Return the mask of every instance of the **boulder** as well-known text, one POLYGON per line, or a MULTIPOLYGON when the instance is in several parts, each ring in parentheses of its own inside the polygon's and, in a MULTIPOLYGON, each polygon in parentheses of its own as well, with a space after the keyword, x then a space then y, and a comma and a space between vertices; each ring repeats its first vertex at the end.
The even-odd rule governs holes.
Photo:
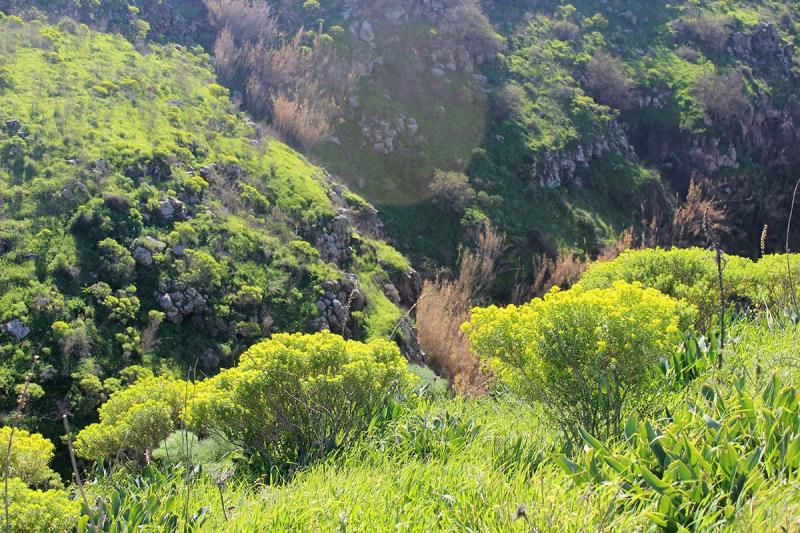
POLYGON ((10 334, 15 337, 17 341, 21 341, 29 335, 32 330, 19 319, 15 318, 7 322, 0 327, 0 329, 10 334))
POLYGON ((153 259, 152 254, 149 250, 142 246, 137 246, 133 251, 133 256, 137 263, 142 266, 149 266, 153 264, 153 259))

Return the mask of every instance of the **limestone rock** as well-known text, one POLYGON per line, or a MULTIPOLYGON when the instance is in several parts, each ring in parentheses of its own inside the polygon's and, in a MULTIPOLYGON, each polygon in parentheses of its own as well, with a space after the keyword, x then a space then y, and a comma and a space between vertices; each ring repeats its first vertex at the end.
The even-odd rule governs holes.
POLYGON ((7 322, 0 327, 0 329, 10 334, 15 337, 17 341, 21 341, 29 335, 32 330, 19 319, 15 318, 7 322))

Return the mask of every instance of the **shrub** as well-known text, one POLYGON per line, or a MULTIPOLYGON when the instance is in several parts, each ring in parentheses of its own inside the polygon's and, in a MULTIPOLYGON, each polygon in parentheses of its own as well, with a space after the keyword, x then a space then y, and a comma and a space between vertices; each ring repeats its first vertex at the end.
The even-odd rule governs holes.
MULTIPOLYGON (((696 326, 703 328, 710 326, 718 309, 719 295, 717 287, 717 274, 713 253, 699 248, 695 248, 664 250, 659 248, 626 251, 613 261, 594 263, 575 287, 578 290, 609 287, 616 281, 637 282, 692 305, 696 307, 698 311, 696 326)), ((732 299, 738 290, 733 285, 740 285, 752 263, 747 259, 734 256, 727 256, 725 275, 726 294, 732 299)))
POLYGON ((572 41, 579 37, 580 33, 580 28, 573 22, 566 20, 553 21, 551 28, 551 33, 556 39, 564 41, 572 41))
POLYGON ((619 432, 622 413, 636 410, 646 413, 657 407, 658 385, 653 373, 662 355, 676 348, 679 328, 693 318, 691 308, 655 290, 616 281, 610 288, 583 291, 555 289, 543 298, 518 307, 474 309, 471 322, 466 327, 474 352, 505 382, 525 398, 543 403, 561 426, 566 436, 575 441, 579 426, 596 435, 608 437, 619 432))
POLYGON ((494 115, 496 120, 502 121, 508 118, 522 118, 524 115, 525 91, 518 85, 508 83, 495 95, 495 102, 494 115))
POLYGON ((604 52, 599 52, 588 61, 586 68, 587 84, 591 93, 599 103, 623 110, 629 109, 632 103, 631 92, 634 83, 627 75, 621 61, 604 52))
POLYGON ((60 490, 51 490, 45 491, 29 489, 19 478, 9 478, 8 483, 8 495, 9 503, 8 512, 10 520, 10 531, 16 533, 27 533, 36 531, 56 533, 73 531, 80 513, 80 505, 78 500, 71 498, 68 492, 60 490))
MULTIPOLYGON (((54 482, 57 486, 60 482, 57 474, 48 466, 54 455, 54 444, 40 434, 30 433, 24 429, 16 428, 14 432, 9 459, 9 477, 18 479, 31 487, 45 486, 54 482)), ((0 428, 0 440, 2 452, 2 468, 5 467, 6 454, 12 429, 7 426, 0 428)))
POLYGON ((497 34, 488 18, 482 11, 477 1, 473 0, 463 0, 460 4, 446 11, 440 25, 441 32, 444 38, 449 40, 450 45, 454 41, 464 46, 472 58, 480 61, 485 58, 490 58, 504 49, 502 37, 497 34))
POLYGON ((241 356, 239 365, 201 383, 190 406, 189 418, 192 426, 209 431, 218 431, 228 440, 275 463, 306 463, 335 448, 348 445, 367 428, 386 400, 407 379, 406 363, 395 344, 385 341, 360 342, 346 341, 340 336, 325 332, 312 335, 280 334, 253 346, 241 356))
POLYGON ((133 280, 136 264, 130 252, 110 237, 101 241, 98 245, 99 265, 98 272, 101 278, 112 286, 119 288, 127 285, 133 280))
POLYGON ((696 16, 682 20, 678 22, 678 27, 684 31, 693 39, 697 41, 710 50, 716 53, 723 52, 731 33, 730 23, 731 21, 729 17, 703 12, 696 16))
POLYGON ((741 73, 734 71, 724 74, 706 73, 699 77, 695 86, 695 92, 707 119, 716 122, 729 123, 735 120, 745 121, 752 107, 751 103, 745 92, 744 79, 741 73))
POLYGON ((454 213, 459 214, 463 213, 469 203, 471 203, 476 197, 476 192, 469 183, 469 178, 464 174, 460 172, 445 171, 437 170, 429 187, 435 201, 443 208, 454 213))
POLYGON ((138 461, 144 460, 179 424, 188 386, 185 382, 167 377, 144 377, 127 388, 111 394, 109 400, 99 408, 99 423, 91 424, 78 433, 75 440, 75 452, 78 456, 92 460, 97 460, 119 456, 138 461))
POLYGON ((179 280, 202 292, 209 292, 218 288, 226 271, 225 267, 217 262, 215 258, 206 252, 199 250, 186 251, 186 259, 179 265, 183 268, 179 280))

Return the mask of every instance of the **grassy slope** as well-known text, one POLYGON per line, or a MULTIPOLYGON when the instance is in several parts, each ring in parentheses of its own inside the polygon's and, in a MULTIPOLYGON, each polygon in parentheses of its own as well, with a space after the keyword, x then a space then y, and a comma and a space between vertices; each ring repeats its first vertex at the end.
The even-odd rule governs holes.
MULTIPOLYGON (((461 400, 440 396, 414 402, 405 414, 385 432, 324 463, 300 472, 285 485, 262 487, 236 481, 225 489, 224 496, 229 513, 228 521, 222 517, 217 489, 208 476, 201 475, 191 491, 189 511, 211 506, 202 530, 248 530, 271 531, 299 530, 520 531, 618 531, 647 530, 651 523, 646 513, 656 510, 652 501, 625 495, 617 481, 595 486, 574 484, 554 462, 556 432, 545 423, 542 412, 501 394, 493 398, 461 400), (522 504, 528 519, 516 516, 522 504)), ((746 381, 745 390, 754 393, 763 389, 773 372, 782 376, 786 385, 800 384, 800 376, 794 362, 799 355, 800 327, 789 324, 771 326, 765 319, 744 319, 735 326, 725 368, 701 376, 690 388, 670 400, 671 409, 689 399, 700 401, 702 384, 713 384, 724 392, 741 376, 746 381)), ((762 485, 728 517, 719 517, 716 528, 729 531, 792 530, 800 527, 800 486, 795 482, 762 485)), ((155 483, 156 495, 168 490, 172 483, 155 483)), ((180 475, 173 483, 181 484, 180 475)))
MULTIPOLYGON (((53 369, 45 398, 33 405, 34 413, 44 412, 58 399, 68 395, 75 402, 89 401, 85 412, 93 416, 96 405, 115 385, 101 383, 127 364, 139 363, 175 371, 196 363, 198 354, 212 347, 222 356, 222 363, 260 334, 258 323, 269 313, 277 330, 307 331, 324 281, 340 279, 344 272, 325 262, 303 237, 335 214, 324 172, 284 144, 259 135, 230 102, 227 90, 217 84, 206 53, 173 45, 155 46, 142 53, 122 37, 101 33, 67 22, 57 27, 0 16, 0 222, 0 323, 19 317, 33 332, 22 343, 0 332, 0 393, 4 409, 14 406, 14 389, 30 366, 31 353, 42 355, 41 369, 53 369), (110 233, 129 252, 145 236, 211 255, 220 274, 219 283, 207 290, 208 309, 202 327, 190 318, 178 326, 165 321, 157 333, 158 343, 145 351, 135 347, 152 310, 161 310, 155 296, 159 281, 180 277, 187 267, 169 251, 155 254, 152 268, 136 267, 132 291, 114 296, 129 305, 124 318, 114 315, 84 290, 98 281, 97 241, 110 233), (110 193, 126 200, 133 209, 125 216, 99 206, 102 215, 131 221, 141 213, 144 229, 122 237, 98 221, 90 231, 71 231, 70 223, 79 207, 110 193), (188 218, 182 222, 159 218, 157 201, 194 192, 203 198, 197 205, 187 204, 188 218), (214 163, 240 167, 245 174, 237 179, 220 178, 210 184, 197 176, 200 168, 214 163), (163 161, 169 175, 135 175, 128 168, 163 161), (256 300, 237 304, 237 293, 254 286, 256 300), (256 206, 245 194, 247 184, 265 203, 256 206), (23 125, 16 135, 5 123, 14 120, 23 125)), ((356 334, 385 337, 403 313, 387 299, 373 277, 388 279, 391 269, 410 266, 402 256, 382 242, 370 241, 356 250, 355 272, 359 275, 368 300, 356 334)), ((49 424, 35 413, 31 424, 49 424)), ((210 277, 202 273, 197 281, 204 284, 210 277)))

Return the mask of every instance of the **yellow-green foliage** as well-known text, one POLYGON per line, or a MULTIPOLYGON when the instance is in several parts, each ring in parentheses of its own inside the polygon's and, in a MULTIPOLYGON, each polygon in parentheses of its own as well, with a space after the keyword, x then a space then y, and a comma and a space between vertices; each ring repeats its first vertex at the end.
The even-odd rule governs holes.
POLYGON ((73 530, 79 516, 80 506, 78 500, 70 498, 69 492, 58 490, 49 490, 45 491, 30 489, 18 478, 11 477, 8 481, 10 531, 17 533, 47 532, 51 533, 68 532, 73 530))
MULTIPOLYGON (((9 477, 18 478, 23 482, 32 487, 45 485, 51 483, 59 484, 58 477, 48 466, 54 455, 54 446, 51 441, 36 433, 31 433, 18 427, 14 432, 9 459, 9 477)), ((5 466, 6 453, 12 429, 7 426, 0 428, 0 448, 3 452, 1 465, 5 466)))
POLYGON ((736 280, 736 288, 739 296, 743 296, 755 304, 781 309, 797 303, 792 301, 792 289, 796 292, 800 289, 800 254, 771 254, 763 257, 736 280))
POLYGON ((567 433, 574 433, 578 424, 597 434, 608 435, 617 431, 622 408, 647 410, 652 404, 654 384, 650 372, 657 364, 661 355, 675 349, 678 330, 695 319, 693 309, 653 289, 645 289, 638 285, 619 281, 605 289, 554 291, 523 306, 476 308, 466 329, 474 351, 501 379, 526 398, 545 403, 567 433))
POLYGON ((131 459, 140 459, 148 452, 153 450, 178 426, 188 385, 183 381, 168 377, 146 377, 139 380, 129 387, 112 394, 109 399, 99 410, 100 423, 92 424, 80 431, 75 440, 75 451, 78 456, 93 460, 114 457, 121 453, 131 459))
POLYGON ((247 449, 264 453, 281 462, 303 461, 321 455, 333 447, 347 444, 368 425, 385 400, 406 378, 406 363, 395 344, 379 340, 366 343, 345 340, 340 336, 324 332, 311 335, 281 334, 254 346, 241 356, 239 365, 199 384, 189 411, 190 424, 199 428, 221 431, 229 440, 247 449))
MULTIPOLYGON (((713 252, 699 248, 676 249, 668 250, 657 248, 626 251, 613 261, 593 264, 575 287, 580 290, 610 286, 615 280, 635 281, 698 307, 698 326, 705 327, 710 325, 719 308, 718 274, 713 252)), ((793 280, 796 287, 800 281, 800 256, 793 254, 789 256, 792 274, 790 279, 786 255, 778 254, 763 257, 757 262, 742 257, 725 255, 723 280, 726 299, 730 301, 747 301, 757 306, 784 307, 790 303, 789 279, 793 280)))
MULTIPOLYGON (((575 288, 580 290, 612 286, 613 281, 640 282, 645 286, 656 289, 675 298, 683 300, 697 307, 699 325, 708 325, 718 308, 717 272, 713 252, 698 248, 664 250, 659 248, 651 249, 626 251, 613 261, 593 264, 575 288)), ((733 256, 729 256, 726 263, 727 279, 731 279, 732 273, 746 270, 753 264, 750 260, 733 256)))

